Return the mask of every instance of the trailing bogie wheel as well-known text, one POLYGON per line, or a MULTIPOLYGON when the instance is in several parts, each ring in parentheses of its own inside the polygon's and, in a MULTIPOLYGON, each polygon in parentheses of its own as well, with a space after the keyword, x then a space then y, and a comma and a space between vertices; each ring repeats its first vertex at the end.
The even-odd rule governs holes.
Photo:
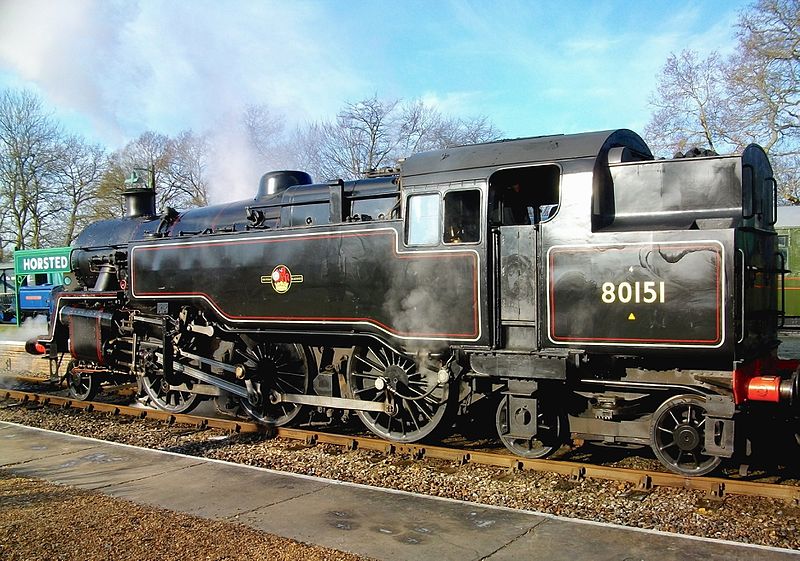
POLYGON ((687 476, 701 476, 709 473, 718 467, 721 461, 721 457, 705 454, 705 432, 711 425, 706 423, 706 399, 696 395, 677 395, 666 400, 654 413, 651 424, 651 446, 656 456, 670 471, 687 476))
POLYGON ((502 396, 498 405, 495 418, 497 433, 505 447, 516 455, 530 459, 544 458, 552 454, 559 449, 565 438, 567 421, 557 412, 553 406, 557 399, 556 395, 544 395, 540 397, 537 393, 534 407, 530 402, 535 400, 514 401, 512 396, 502 396), (535 436, 513 436, 513 427, 529 427, 535 422, 535 436))

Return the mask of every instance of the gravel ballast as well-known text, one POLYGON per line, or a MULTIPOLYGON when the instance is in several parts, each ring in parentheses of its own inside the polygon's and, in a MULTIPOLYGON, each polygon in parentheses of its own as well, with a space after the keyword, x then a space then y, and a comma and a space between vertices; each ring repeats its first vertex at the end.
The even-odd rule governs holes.
POLYGON ((785 501, 732 495, 717 499, 698 491, 664 488, 640 491, 625 483, 586 479, 578 481, 552 473, 505 470, 469 464, 459 465, 430 460, 421 462, 364 450, 347 451, 325 444, 310 446, 278 438, 269 439, 254 435, 229 435, 216 429, 200 430, 191 427, 169 426, 160 423, 42 407, 22 407, 0 408, 0 420, 134 445, 298 473, 481 503, 543 512, 564 516, 692 535, 787 548, 800 549, 800 507, 785 501))

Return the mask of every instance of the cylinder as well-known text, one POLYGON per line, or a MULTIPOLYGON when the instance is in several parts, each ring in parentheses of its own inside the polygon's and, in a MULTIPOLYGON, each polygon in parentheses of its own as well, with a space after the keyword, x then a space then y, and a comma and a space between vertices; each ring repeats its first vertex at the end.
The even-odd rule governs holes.
POLYGON ((87 309, 64 306, 59 313, 59 321, 69 327, 69 348, 71 355, 75 358, 90 361, 102 365, 106 363, 106 358, 102 342, 107 339, 107 333, 114 324, 113 319, 113 314, 106 312, 101 309, 87 309))

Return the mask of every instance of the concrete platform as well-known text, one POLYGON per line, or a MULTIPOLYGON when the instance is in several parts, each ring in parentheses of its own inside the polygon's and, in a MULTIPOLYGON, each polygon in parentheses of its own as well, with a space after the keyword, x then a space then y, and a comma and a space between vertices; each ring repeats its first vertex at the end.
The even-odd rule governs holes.
MULTIPOLYGON (((24 341, 0 340, 0 373, 11 374, 22 374, 34 376, 40 376, 44 379, 49 379, 49 362, 44 356, 36 356, 27 354, 24 349, 24 341)), ((30 337, 35 336, 35 330, 30 332, 30 337)), ((17 329, 12 326, 7 329, 17 329)), ((46 332, 46 325, 43 331, 46 332)))
POLYGON ((362 486, 109 443, 0 422, 0 467, 16 474, 96 491, 124 499, 214 519, 230 519, 281 536, 386 560, 533 560, 554 561, 639 559, 650 561, 693 559, 728 561, 758 559, 763 561, 798 560, 798 552, 667 534, 556 517, 538 513, 499 508, 362 486))

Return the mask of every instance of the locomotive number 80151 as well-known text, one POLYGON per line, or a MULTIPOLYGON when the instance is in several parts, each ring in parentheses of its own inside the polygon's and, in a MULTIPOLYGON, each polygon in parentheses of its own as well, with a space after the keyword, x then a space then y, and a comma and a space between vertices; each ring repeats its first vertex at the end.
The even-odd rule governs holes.
POLYGON ((492 404, 494 417, 471 416, 474 422, 493 423, 507 448, 526 458, 547 456, 570 437, 612 445, 649 447, 670 470, 691 476, 708 473, 758 435, 758 419, 782 417, 795 421, 798 395, 797 362, 777 360, 781 266, 775 236, 777 186, 765 151, 754 144, 738 155, 656 160, 640 137, 627 129, 571 135, 527 138, 444 149, 410 156, 396 170, 365 179, 316 183, 304 172, 282 171, 265 174, 254 199, 178 212, 155 213, 154 190, 133 183, 125 192, 127 216, 90 225, 73 243, 69 289, 57 293, 48 334, 30 343, 30 351, 72 355, 66 374, 75 395, 90 397, 103 380, 135 377, 154 404, 171 412, 187 411, 206 399, 228 414, 247 414, 266 424, 303 424, 323 412, 328 419, 351 410, 377 435, 404 443, 430 438, 452 427, 454 416, 478 411, 477 404, 492 404))

